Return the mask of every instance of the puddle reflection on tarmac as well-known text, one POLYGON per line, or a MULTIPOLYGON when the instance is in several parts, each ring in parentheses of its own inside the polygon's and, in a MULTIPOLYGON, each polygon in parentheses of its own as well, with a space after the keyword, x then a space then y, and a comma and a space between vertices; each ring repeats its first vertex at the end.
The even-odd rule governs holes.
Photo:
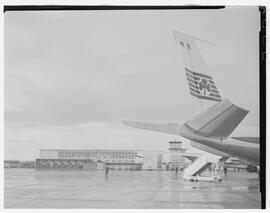
POLYGON ((5 169, 4 174, 4 207, 7 208, 182 208, 187 209, 194 208, 198 209, 203 208, 230 208, 234 209, 238 208, 251 209, 261 207, 261 201, 258 175, 254 173, 240 172, 235 172, 229 171, 221 182, 188 182, 183 180, 180 171, 176 177, 175 172, 163 171, 132 171, 120 170, 110 171, 106 179, 104 171, 37 171, 33 169, 5 169))

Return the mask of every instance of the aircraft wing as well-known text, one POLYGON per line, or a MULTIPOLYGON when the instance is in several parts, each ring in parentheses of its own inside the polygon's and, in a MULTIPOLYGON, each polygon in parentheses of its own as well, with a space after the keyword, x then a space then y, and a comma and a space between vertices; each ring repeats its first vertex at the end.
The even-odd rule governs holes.
POLYGON ((225 162, 225 167, 230 168, 238 169, 242 169, 246 170, 247 169, 247 165, 240 165, 226 164, 225 162))
POLYGON ((179 135, 178 129, 179 123, 152 123, 148 122, 134 121, 123 121, 126 125, 137 128, 149 130, 156 131, 164 133, 172 134, 177 135, 179 135))
POLYGON ((231 138, 247 142, 252 143, 260 143, 260 137, 231 137, 231 138))

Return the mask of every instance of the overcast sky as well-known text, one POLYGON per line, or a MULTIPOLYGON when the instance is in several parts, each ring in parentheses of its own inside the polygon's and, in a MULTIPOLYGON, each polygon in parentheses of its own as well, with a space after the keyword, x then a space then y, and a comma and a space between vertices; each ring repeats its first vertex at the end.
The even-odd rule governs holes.
POLYGON ((103 148, 125 149, 167 150, 170 139, 182 139, 175 136, 131 128, 122 124, 121 120, 139 120, 168 122, 189 119, 193 114, 181 53, 173 40, 172 31, 174 29, 193 35, 209 42, 199 42, 198 45, 222 96, 228 98, 236 104, 251 111, 242 124, 254 126, 259 125, 259 42, 258 38, 260 18, 257 7, 230 7, 222 10, 188 10, 96 11, 6 12, 4 18, 5 29, 4 33, 5 55, 5 159, 33 159, 39 156, 38 150, 44 148, 105 149, 103 148))

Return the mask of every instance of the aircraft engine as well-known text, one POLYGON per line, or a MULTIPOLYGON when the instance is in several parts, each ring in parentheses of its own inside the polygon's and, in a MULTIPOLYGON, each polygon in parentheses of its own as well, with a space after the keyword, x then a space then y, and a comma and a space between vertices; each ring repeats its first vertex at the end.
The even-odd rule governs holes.
POLYGON ((247 171, 252 173, 255 172, 259 172, 259 168, 256 166, 252 165, 248 165, 246 169, 247 171))

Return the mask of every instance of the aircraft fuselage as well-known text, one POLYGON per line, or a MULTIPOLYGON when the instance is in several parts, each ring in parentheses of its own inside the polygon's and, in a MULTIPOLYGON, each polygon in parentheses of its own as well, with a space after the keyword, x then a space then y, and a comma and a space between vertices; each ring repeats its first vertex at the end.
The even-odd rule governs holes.
POLYGON ((222 139, 216 138, 212 138, 199 135, 193 132, 188 126, 184 124, 180 124, 178 128, 178 131, 181 136, 191 140, 192 145, 197 148, 201 149, 210 153, 227 157, 236 157, 240 159, 241 161, 258 166, 260 165, 259 145, 258 143, 254 143, 246 142, 239 140, 231 138, 222 139))

